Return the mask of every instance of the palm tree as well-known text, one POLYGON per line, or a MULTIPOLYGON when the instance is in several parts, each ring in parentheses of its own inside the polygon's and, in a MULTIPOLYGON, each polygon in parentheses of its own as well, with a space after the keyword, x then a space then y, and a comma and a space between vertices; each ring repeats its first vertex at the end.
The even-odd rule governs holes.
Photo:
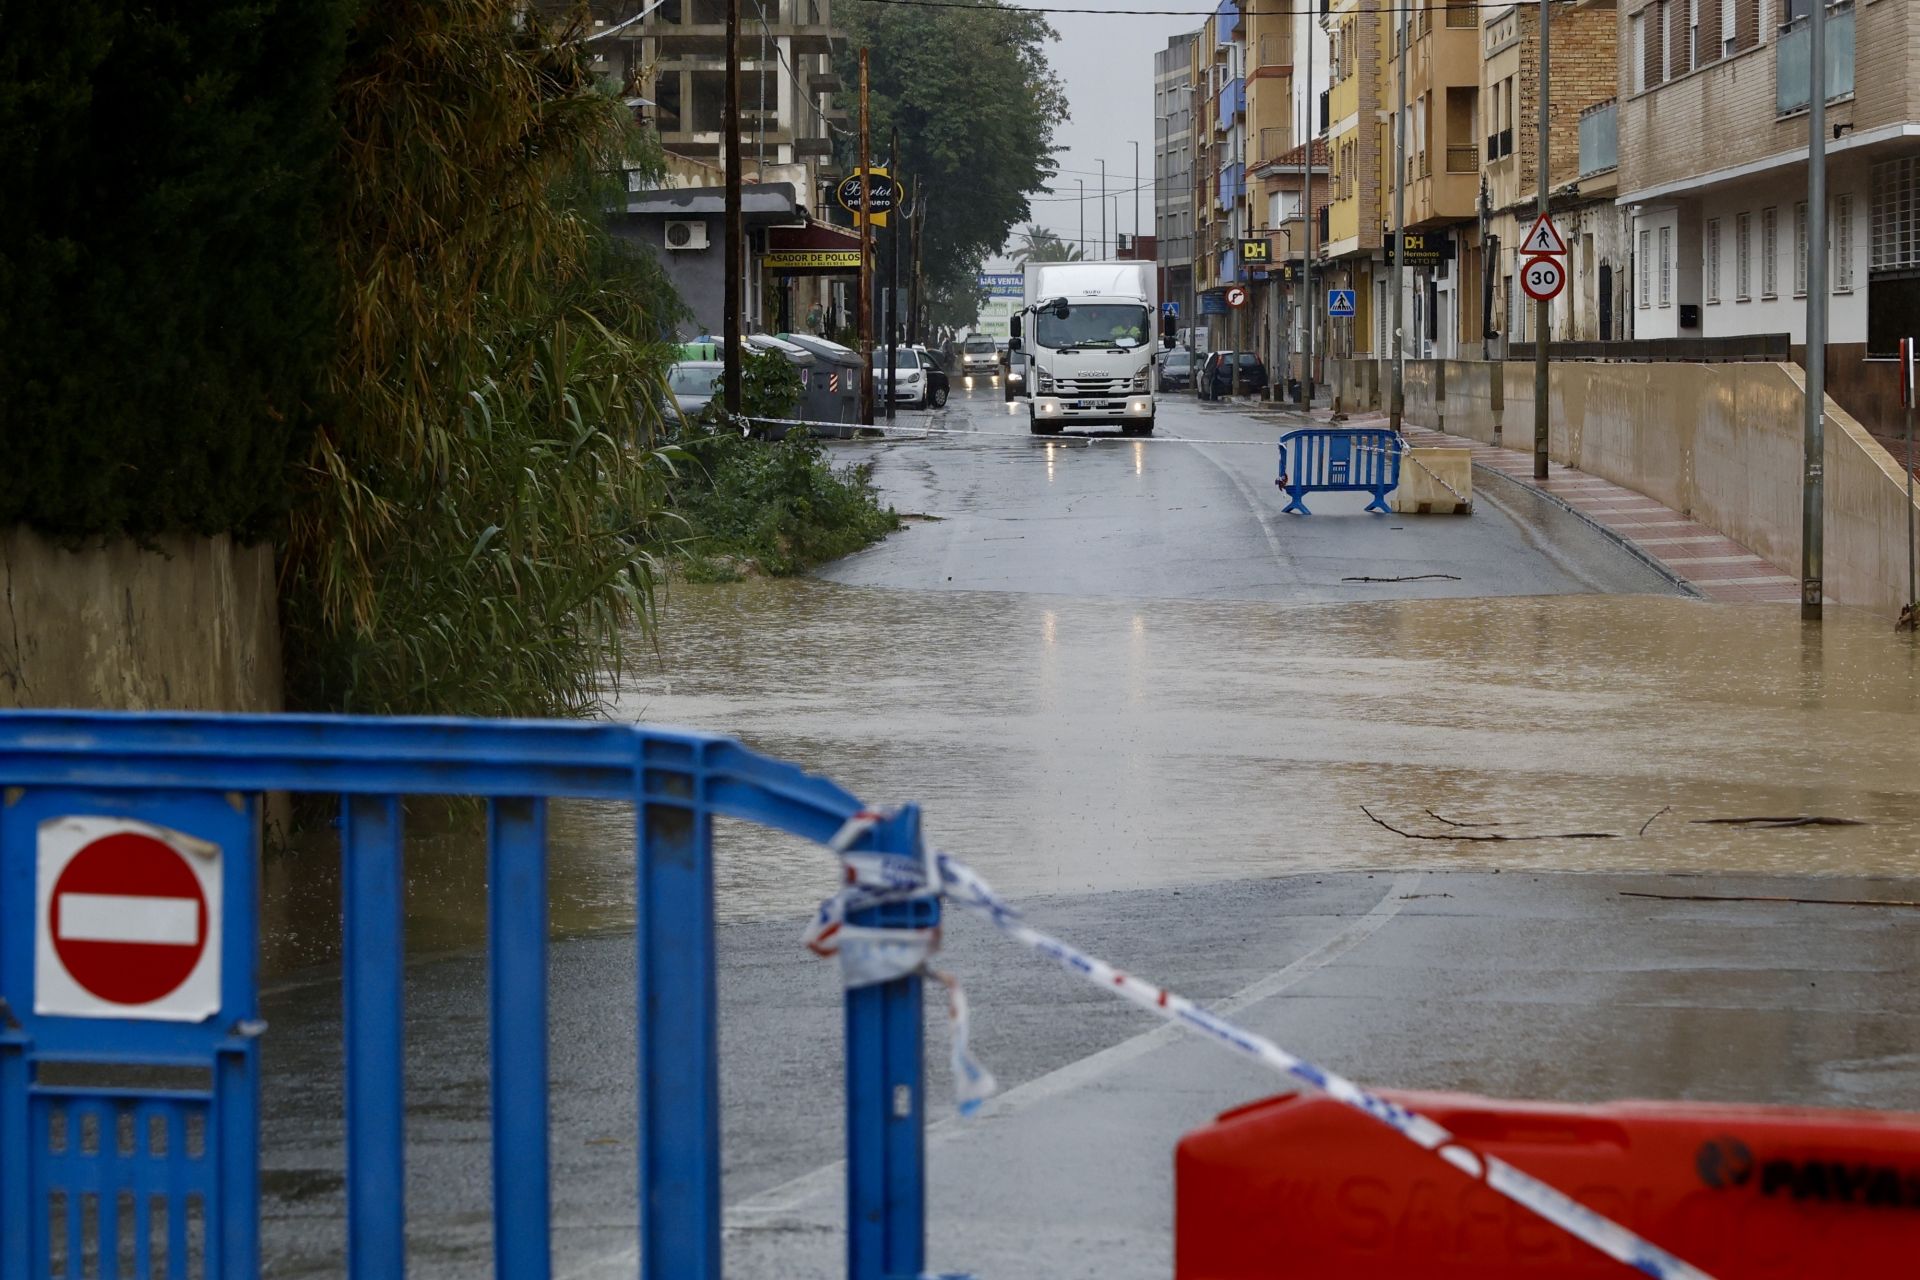
POLYGON ((1023 266, 1030 262, 1056 262, 1081 260, 1084 255, 1080 247, 1068 244, 1052 231, 1036 224, 1030 224, 1019 233, 1023 243, 1013 251, 1012 257, 1016 266, 1023 266))

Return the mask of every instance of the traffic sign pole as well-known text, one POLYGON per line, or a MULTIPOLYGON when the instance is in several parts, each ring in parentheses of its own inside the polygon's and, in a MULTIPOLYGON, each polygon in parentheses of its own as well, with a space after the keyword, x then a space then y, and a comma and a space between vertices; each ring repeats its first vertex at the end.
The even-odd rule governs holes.
MULTIPOLYGON (((1549 117, 1550 87, 1550 0, 1539 0, 1539 112, 1536 163, 1538 174, 1538 214, 1540 222, 1550 224, 1549 192, 1551 163, 1549 117)), ((1536 301, 1534 458, 1533 471, 1535 480, 1544 480, 1548 477, 1549 353, 1551 308, 1549 299, 1536 301)))

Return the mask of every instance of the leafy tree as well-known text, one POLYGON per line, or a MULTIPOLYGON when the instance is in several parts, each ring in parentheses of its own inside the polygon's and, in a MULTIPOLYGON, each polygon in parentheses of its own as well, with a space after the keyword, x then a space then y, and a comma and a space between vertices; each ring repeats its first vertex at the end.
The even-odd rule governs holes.
POLYGON ((652 263, 608 235, 601 215, 612 195, 597 178, 644 154, 629 112, 594 79, 580 11, 551 24, 520 0, 384 0, 366 7, 351 28, 336 100, 341 197, 327 227, 343 288, 317 417, 283 563, 283 617, 296 703, 360 711, 546 714, 589 706, 631 626, 647 624, 656 564, 649 549, 666 469, 655 446, 668 350, 659 337, 679 306, 652 263))
MULTIPOLYGON (((976 317, 982 297, 975 278, 984 259, 1004 245, 1011 229, 1031 213, 1028 195, 1044 189, 1057 170, 1051 151, 1055 128, 1069 117, 1065 97, 1045 58, 1044 42, 1056 34, 1041 15, 1004 8, 992 0, 949 8, 921 8, 851 0, 834 11, 849 37, 837 60, 844 83, 858 86, 858 48, 869 47, 870 133, 876 156, 886 147, 890 127, 898 125, 901 151, 894 173, 928 201, 924 263, 932 323, 962 328, 976 317)), ((841 135, 840 160, 850 166, 855 160, 856 137, 841 135)))
POLYGON ((0 354, 0 429, 6 478, 0 485, 0 526, 22 521, 67 539, 174 531, 271 537, 287 510, 291 469, 300 452, 302 407, 325 360, 337 277, 320 235, 333 133, 328 114, 341 55, 345 0, 69 0, 6 6, 0 51, 0 354))
POLYGON ((1065 262, 1082 260, 1085 254, 1078 245, 1070 245, 1054 232, 1036 224, 1029 224, 1021 233, 1022 242, 1012 254, 1015 264, 1024 266, 1027 262, 1065 262))

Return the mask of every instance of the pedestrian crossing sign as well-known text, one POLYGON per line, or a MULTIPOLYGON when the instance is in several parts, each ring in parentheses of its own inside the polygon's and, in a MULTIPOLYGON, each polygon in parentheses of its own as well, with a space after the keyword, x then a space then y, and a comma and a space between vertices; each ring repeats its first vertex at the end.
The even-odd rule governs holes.
POLYGON ((1568 246, 1563 236, 1548 214, 1543 213, 1535 221, 1521 245, 1520 252, 1522 256, 1553 255, 1564 255, 1568 253, 1568 246))
POLYGON ((1331 289, 1328 294, 1328 315, 1334 318, 1353 318, 1356 313, 1356 295, 1353 289, 1331 289))

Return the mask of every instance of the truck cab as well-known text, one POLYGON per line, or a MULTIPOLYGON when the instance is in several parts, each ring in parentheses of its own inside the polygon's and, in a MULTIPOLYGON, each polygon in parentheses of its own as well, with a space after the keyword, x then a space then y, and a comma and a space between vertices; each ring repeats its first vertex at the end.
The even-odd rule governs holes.
POLYGON ((1153 431, 1156 411, 1154 325, 1157 312, 1153 263, 1116 260, 1112 262, 1034 263, 1027 266, 1025 306, 1012 323, 1024 360, 1030 431, 1036 434, 1055 434, 1068 425, 1118 425, 1125 435, 1147 435, 1153 431))

